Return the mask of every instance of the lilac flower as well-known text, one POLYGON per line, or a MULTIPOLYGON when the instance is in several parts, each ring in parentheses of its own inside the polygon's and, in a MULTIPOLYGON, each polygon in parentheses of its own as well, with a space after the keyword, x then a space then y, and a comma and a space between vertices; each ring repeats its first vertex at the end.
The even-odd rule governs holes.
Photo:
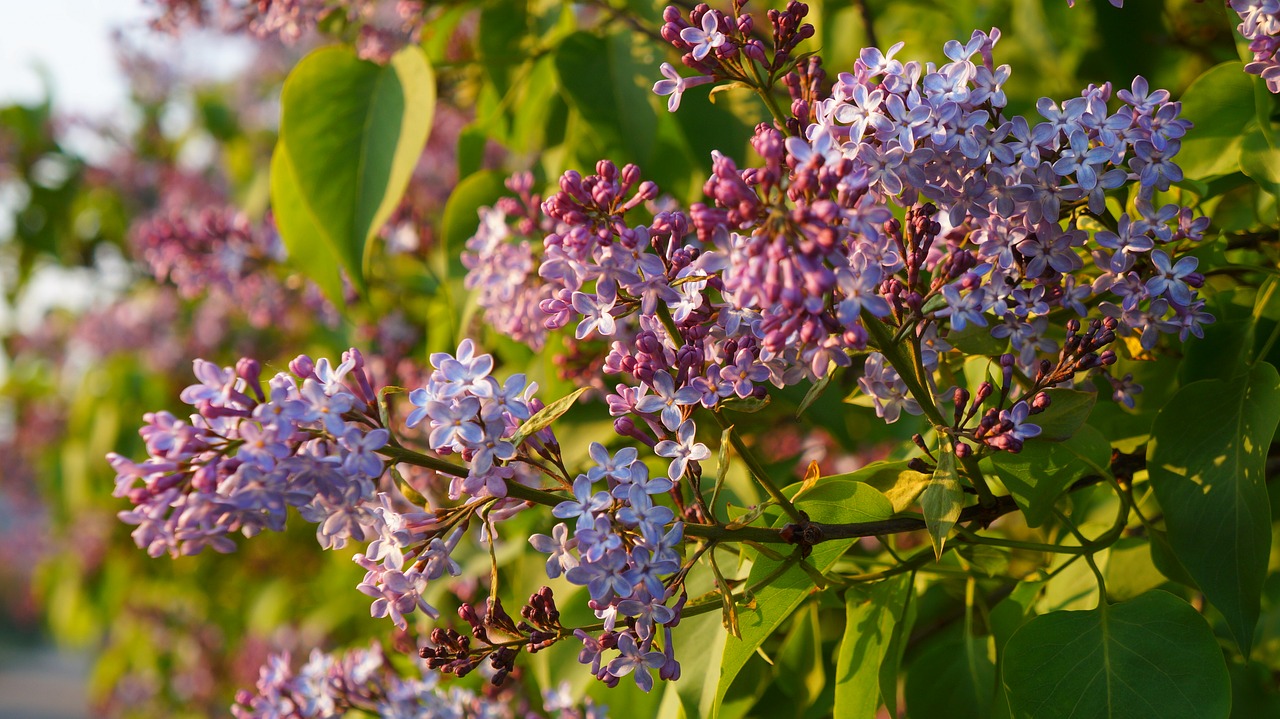
POLYGON ((438 450, 447 448, 458 449, 468 446, 475 446, 484 441, 484 431, 475 420, 480 408, 480 401, 474 397, 464 397, 453 401, 429 401, 425 408, 432 421, 432 429, 428 442, 432 448, 438 450))
POLYGON ((682 417, 678 406, 698 403, 700 397, 698 390, 686 386, 676 391, 674 381, 670 373, 664 370, 654 373, 651 384, 655 394, 640 397, 635 405, 637 411, 644 413, 660 413, 660 418, 664 426, 673 430, 680 424, 682 417))
POLYGON ((433 618, 439 617, 439 612, 424 600, 423 593, 426 588, 426 577, 416 569, 411 569, 407 572, 396 570, 386 570, 360 555, 356 555, 355 560, 368 570, 363 582, 357 586, 357 590, 376 599, 371 606, 371 616, 378 618, 389 616, 397 627, 403 630, 407 628, 406 615, 417 609, 433 618))
POLYGON ((726 36, 718 30, 717 12, 709 11, 703 15, 700 29, 696 27, 687 27, 680 31, 680 38, 685 42, 693 45, 692 54, 694 60, 701 61, 714 49, 722 46, 727 40, 726 36))
POLYGON ((530 537, 530 543, 537 551, 549 554, 546 564, 546 571, 549 578, 554 579, 560 576, 564 572, 579 565, 578 559, 571 554, 571 550, 577 546, 577 540, 569 537, 567 525, 558 522, 553 529, 551 536, 535 534, 530 537))
POLYGON ((692 420, 684 420, 676 431, 677 440, 663 440, 655 446, 654 451, 657 456, 671 459, 668 476, 673 481, 677 481, 685 474, 687 462, 704 460, 710 457, 710 450, 703 444, 695 441, 696 427, 692 420))
POLYGON ((1146 281, 1146 290, 1152 298, 1167 294, 1171 302, 1184 307, 1192 303, 1192 291, 1185 279, 1193 274, 1198 265, 1198 258, 1191 256, 1184 257, 1175 264, 1164 250, 1154 250, 1150 256, 1158 274, 1146 281))
POLYGON ((712 76, 705 76, 681 77, 676 69, 668 63, 662 63, 659 69, 666 79, 656 82, 653 86, 652 91, 659 96, 670 96, 668 102, 668 112, 674 112, 678 110, 683 92, 692 87, 715 81, 712 76))
POLYGON ((622 677, 635 671, 635 680, 640 689, 648 693, 652 688, 654 682, 648 670, 660 668, 665 662, 665 658, 661 652, 655 651, 642 651, 629 633, 622 633, 618 639, 618 648, 621 655, 610 662, 607 668, 609 673, 617 677, 622 677))
POLYGON ((1037 436, 1042 432, 1040 427, 1027 421, 1030 411, 1029 405, 1025 401, 1016 403, 1010 410, 1002 410, 999 415, 1001 422, 1010 422, 1014 426, 1007 433, 1013 437, 1021 441, 1037 436))
POLYGON ((614 531, 612 522, 607 515, 596 515, 593 525, 583 528, 579 527, 575 534, 575 538, 582 561, 597 562, 608 552, 622 547, 622 538, 614 531))
POLYGON ((616 455, 611 456, 607 449, 598 442, 592 442, 589 448, 589 455, 596 465, 588 469, 587 477, 592 483, 606 477, 610 477, 617 481, 629 479, 632 471, 632 467, 638 460, 638 451, 633 447, 625 447, 619 450, 616 455))
POLYGON ((616 331, 616 323, 610 312, 616 301, 616 296, 611 292, 600 291, 599 295, 594 295, 581 292, 574 292, 572 296, 572 304, 575 310, 584 317, 580 322, 575 332, 575 338, 582 340, 594 330, 602 336, 612 336, 616 331))
POLYGON ((581 529, 594 523, 596 514, 605 510, 610 506, 612 499, 607 491, 592 492, 592 481, 585 475, 578 475, 573 484, 573 491, 575 499, 562 502, 554 507, 552 512, 555 517, 563 519, 578 517, 577 526, 581 529))
POLYGON ((302 399, 308 403, 309 411, 318 415, 326 431, 335 436, 340 436, 345 432, 346 424, 341 415, 353 408, 354 398, 350 393, 342 392, 331 395, 326 392, 322 384, 312 379, 306 379, 303 383, 301 391, 302 399))
POLYGON ((649 524, 659 527, 664 526, 674 520, 675 516, 671 509, 662 505, 655 505, 642 487, 633 486, 628 494, 629 505, 620 509, 617 514, 618 521, 628 526, 637 526, 649 524))
POLYGON ((613 595, 624 597, 631 595, 632 586, 626 577, 627 563, 627 553, 620 548, 606 552, 596 560, 584 562, 566 572, 565 577, 574 584, 587 586, 591 598, 604 603, 613 595))
POLYGON ((942 293, 948 304, 946 310, 939 312, 939 316, 949 316, 953 331, 962 331, 968 324, 987 327, 987 320, 983 313, 980 294, 972 291, 964 295, 960 295, 960 287, 954 284, 943 287, 942 293))
POLYGON ((610 493, 617 499, 626 499, 629 495, 632 488, 638 488, 646 494, 661 494, 669 491, 674 485, 670 479, 664 476, 650 477, 648 466, 641 462, 637 462, 632 465, 629 473, 624 477, 616 479, 618 483, 610 493))

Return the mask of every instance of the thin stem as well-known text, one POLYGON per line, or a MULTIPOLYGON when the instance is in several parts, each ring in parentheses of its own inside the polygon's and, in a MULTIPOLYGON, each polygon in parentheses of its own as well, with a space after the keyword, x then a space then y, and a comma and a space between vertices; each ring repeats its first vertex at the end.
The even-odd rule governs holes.
MULTIPOLYGON (((893 342, 893 336, 885 325, 865 310, 862 314, 863 323, 876 347, 906 384, 908 390, 917 401, 928 420, 936 427, 945 427, 949 425, 933 401, 932 393, 925 388, 915 370, 915 363, 912 358, 904 354, 902 350, 903 345, 893 342)), ((913 347, 913 343, 903 343, 909 348, 913 347)))
POLYGON ((470 474, 467 467, 449 462, 445 460, 423 454, 404 447, 398 444, 389 444, 378 450, 379 453, 394 461, 419 466, 452 476, 465 478, 470 474))
MULTIPOLYGON (((791 502, 772 481, 758 460, 745 444, 736 432, 730 432, 729 437, 732 445, 754 478, 765 490, 783 509, 794 522, 801 522, 804 518, 791 502)), ((721 411, 713 409, 712 413, 722 429, 727 429, 731 426, 721 411)))

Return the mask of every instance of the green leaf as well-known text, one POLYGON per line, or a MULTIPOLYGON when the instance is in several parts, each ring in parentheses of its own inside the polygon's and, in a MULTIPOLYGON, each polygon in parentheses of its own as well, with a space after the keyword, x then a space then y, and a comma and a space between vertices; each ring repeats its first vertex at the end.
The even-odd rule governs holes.
POLYGON ((512 445, 519 447, 528 437, 549 426, 556 420, 565 414, 582 394, 591 388, 583 387, 562 398, 548 404, 523 423, 511 440, 512 445))
POLYGON ((993 356, 1003 353, 1008 346, 1008 340, 995 338, 991 334, 991 328, 970 323, 962 330, 949 332, 946 337, 946 342, 967 355, 993 356))
POLYGON ((1054 612, 1034 618, 1015 633, 1006 646, 1003 661, 1003 679, 1014 718, 1051 719, 1058 717, 1159 717, 1163 719, 1226 719, 1230 710, 1230 685, 1223 655, 1206 620, 1185 602, 1163 591, 1152 591, 1127 602, 1086 611, 1054 612))
POLYGON ((929 643, 908 666, 904 693, 909 717, 945 717, 949 719, 989 719, 996 678, 994 665, 983 650, 986 637, 963 636, 929 643))
POLYGON ((1280 418, 1280 376, 1270 364, 1261 363, 1232 380, 1204 380, 1185 385, 1161 411, 1153 426, 1147 461, 1151 482, 1164 513, 1170 546, 1212 604, 1223 614, 1241 651, 1248 656, 1258 615, 1262 585, 1267 572, 1271 541, 1271 516, 1264 474, 1268 449, 1280 418))
POLYGON ((400 50, 386 66, 360 60, 351 47, 331 46, 311 52, 291 71, 282 91, 279 143, 293 171, 293 183, 271 183, 277 214, 305 211, 307 220, 291 217, 281 223, 282 235, 302 227, 318 233, 324 242, 318 245, 310 235, 286 239, 295 260, 310 268, 315 262, 301 255, 328 250, 346 270, 358 288, 364 289, 363 271, 371 240, 398 204, 425 145, 434 112, 436 81, 423 51, 414 45, 400 50))
POLYGON ((1059 441, 1068 439, 1086 422, 1097 400, 1097 393, 1068 389, 1053 388, 1045 391, 1051 401, 1050 406, 1043 412, 1035 416, 1031 421, 1041 428, 1040 440, 1059 441))
POLYGON ((1243 70, 1243 64, 1237 61, 1216 65, 1196 79, 1182 96, 1182 111, 1180 117, 1193 122, 1196 129, 1183 138, 1178 163, 1188 178, 1197 179, 1230 174, 1240 169, 1240 151, 1244 129, 1256 117, 1253 81, 1243 70))
POLYGON ((722 402, 721 407, 726 410, 746 414, 755 413, 760 411, 769 405, 771 401, 768 395, 762 398, 752 397, 741 398, 737 397, 732 397, 722 402))
POLYGON ((1024 514, 1025 520, 1030 527, 1039 527, 1050 517, 1055 501, 1076 479, 1092 474, 1109 474, 1111 448, 1105 436, 1087 424, 1068 440, 1061 442, 1040 441, 1038 437, 1025 442, 1020 453, 998 452, 990 459, 996 472, 1024 514))
POLYGON ((898 706, 899 676, 903 660, 917 616, 919 602, 914 601, 914 583, 915 573, 902 577, 905 584, 905 594, 901 611, 897 612, 897 616, 885 655, 878 672, 878 684, 881 698, 892 718, 898 716, 898 706))
MULTIPOLYGON (((740 608, 738 621, 743 638, 726 637, 713 713, 717 713, 731 684, 762 643, 793 613, 813 590, 815 584, 808 573, 794 563, 794 557, 782 562, 758 556, 751 569, 746 583, 751 586, 776 572, 781 572, 771 582, 755 591, 755 608, 740 608)), ((815 486, 797 506, 807 512, 813 521, 834 523, 865 522, 885 519, 892 515, 892 507, 885 497, 867 485, 856 482, 827 480, 815 486)), ((827 571, 852 544, 854 540, 833 540, 816 545, 806 561, 819 571, 827 571)), ((801 485, 795 484, 783 490, 789 496, 794 495, 801 485)), ((786 523, 785 519, 778 519, 777 526, 786 523)))
POLYGON ((1280 149, 1273 146, 1268 140, 1260 126, 1255 126, 1247 132, 1241 142, 1240 163, 1240 170, 1273 195, 1280 195, 1280 149))
POLYGON ((895 513, 904 511, 912 505, 924 490, 931 480, 931 475, 910 469, 906 460, 892 462, 875 462, 852 473, 830 476, 827 480, 843 479, 863 482, 877 489, 889 499, 895 513))
POLYGON ((809 388, 796 411, 796 417, 799 418, 822 394, 830 383, 835 373, 829 370, 828 372, 809 388))
POLYGON ((931 480, 920 495, 920 502, 927 528, 936 556, 940 559, 946 538, 959 516, 964 503, 964 495, 960 485, 956 465, 956 459, 950 443, 944 442, 938 450, 938 463, 931 480))
POLYGON ((477 231, 480 222, 478 212, 481 207, 494 205, 499 198, 511 193, 505 188, 503 177, 499 172, 482 170, 464 178, 455 186, 446 202, 441 222, 441 235, 445 253, 449 258, 451 269, 450 276, 460 276, 465 272, 460 259, 466 243, 477 231))
POLYGON ((272 156, 270 172, 270 192, 275 222, 292 264, 318 286, 336 307, 346 306, 337 257, 327 247, 327 243, 304 202, 290 162, 278 143, 272 156))
POLYGON ((898 617, 906 603, 910 579, 909 575, 901 575, 875 584, 868 591, 852 587, 846 596, 846 624, 837 655, 835 682, 835 716, 841 719, 873 719, 880 705, 879 678, 880 669, 888 655, 898 617))
POLYGON ((632 43, 633 33, 628 30, 620 30, 603 38, 587 32, 576 32, 563 39, 555 52, 555 65, 563 88, 571 104, 608 146, 625 148, 626 161, 643 162, 649 159, 657 132, 657 118, 652 106, 649 85, 639 80, 652 72, 651 68, 642 68, 633 57, 632 43))
POLYGON ((674 684, 686 717, 701 717, 710 715, 716 694, 718 671, 725 646, 726 630, 717 613, 707 613, 702 615, 683 618, 674 631, 674 638, 678 646, 699 647, 699 652, 697 660, 700 671, 688 671, 674 684))

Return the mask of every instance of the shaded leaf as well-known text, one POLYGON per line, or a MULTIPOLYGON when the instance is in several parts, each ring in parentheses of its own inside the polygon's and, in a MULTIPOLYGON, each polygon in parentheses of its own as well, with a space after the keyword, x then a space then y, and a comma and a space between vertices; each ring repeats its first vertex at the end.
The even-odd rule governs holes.
POLYGON ((1086 425, 1068 440, 1061 442, 1042 441, 1037 438, 1025 442, 1020 453, 998 452, 990 459, 999 477, 1023 512, 1028 526, 1039 527, 1049 518, 1057 498, 1076 480, 1091 474, 1106 475, 1109 471, 1111 448, 1105 437, 1095 429, 1086 425))
POLYGON ((893 642, 894 629, 907 600, 910 575, 901 575, 875 584, 868 590, 853 588, 846 595, 846 622, 836 659, 834 716, 838 719, 873 719, 880 704, 879 675, 893 642))
POLYGON ((1055 388, 1045 390, 1051 401, 1050 406, 1043 412, 1035 416, 1031 421, 1042 429, 1039 439, 1053 441, 1066 440, 1076 433, 1086 422, 1097 400, 1097 393, 1068 389, 1055 388))
POLYGON ((1031 619, 1008 640, 1003 659, 1003 679, 1014 718, 1053 719, 1060 717, 1160 717, 1164 719, 1226 719, 1230 710, 1230 686, 1223 655, 1206 620, 1188 604, 1166 592, 1152 591, 1127 602, 1092 610, 1054 612, 1031 619))
MULTIPOLYGON (((740 640, 730 637, 726 639, 713 713, 718 713, 720 705, 734 679, 765 640, 795 611, 814 588, 813 580, 804 570, 793 564, 794 557, 782 562, 759 556, 752 567, 747 582, 751 586, 769 576, 778 574, 773 580, 755 592, 755 609, 742 608, 739 613, 740 640)), ((856 482, 822 482, 798 506, 806 511, 815 522, 866 522, 889 518, 893 510, 885 497, 867 485, 856 482)), ((819 571, 827 571, 852 544, 854 540, 835 540, 817 544, 806 561, 819 571)), ((798 490, 800 485, 792 485, 782 490, 790 497, 798 490)), ((776 523, 779 527, 788 520, 781 518, 776 523)))
POLYGON ((1204 380, 1184 386, 1161 411, 1153 426, 1147 459, 1151 482, 1164 513, 1169 542, 1180 561, 1215 607, 1223 614, 1243 654, 1248 655, 1258 617, 1262 586, 1267 571, 1271 541, 1271 517, 1264 472, 1268 449, 1280 418, 1280 376, 1270 364, 1260 363, 1247 373, 1232 380, 1204 380))
POLYGON ((1197 179, 1230 174, 1240 169, 1240 149, 1245 128, 1256 117, 1253 81, 1243 70, 1243 64, 1236 61, 1219 64, 1205 72, 1192 83, 1182 97, 1182 111, 1180 117, 1194 123, 1195 131, 1182 139, 1182 144, 1177 160, 1187 177, 1197 179))
POLYGON ((938 451, 938 464, 932 477, 920 496, 920 502, 927 528, 936 556, 940 558, 945 541, 960 514, 964 500, 964 495, 960 485, 956 465, 956 458, 949 443, 943 442, 938 451))

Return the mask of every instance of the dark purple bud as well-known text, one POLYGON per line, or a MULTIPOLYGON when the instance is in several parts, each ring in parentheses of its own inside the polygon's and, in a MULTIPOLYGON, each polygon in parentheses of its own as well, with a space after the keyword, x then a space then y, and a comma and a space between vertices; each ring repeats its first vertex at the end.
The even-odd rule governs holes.
POLYGON ((972 453, 970 446, 963 442, 957 442, 954 448, 955 454, 958 459, 964 459, 969 457, 972 453))

